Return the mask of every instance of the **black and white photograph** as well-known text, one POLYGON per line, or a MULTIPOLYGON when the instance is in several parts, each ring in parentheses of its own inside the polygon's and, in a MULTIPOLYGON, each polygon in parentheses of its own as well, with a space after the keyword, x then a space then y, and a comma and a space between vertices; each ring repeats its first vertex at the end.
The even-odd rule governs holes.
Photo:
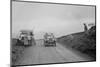
POLYGON ((11 65, 14 66, 27 66, 52 64, 71 63, 87 62, 91 62, 96 61, 96 6, 94 5, 86 5, 76 4, 58 3, 43 2, 31 1, 22 1, 12 0, 11 3, 11 65))

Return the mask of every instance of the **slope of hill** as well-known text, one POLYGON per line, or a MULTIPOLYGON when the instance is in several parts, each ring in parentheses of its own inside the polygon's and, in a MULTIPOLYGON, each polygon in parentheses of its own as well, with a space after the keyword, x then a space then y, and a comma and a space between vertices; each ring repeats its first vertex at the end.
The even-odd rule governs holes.
POLYGON ((91 56, 95 58, 96 58, 96 26, 91 27, 89 30, 82 32, 80 32, 68 35, 60 37, 57 39, 59 43, 61 43, 66 47, 70 47, 76 50, 78 50, 91 56))

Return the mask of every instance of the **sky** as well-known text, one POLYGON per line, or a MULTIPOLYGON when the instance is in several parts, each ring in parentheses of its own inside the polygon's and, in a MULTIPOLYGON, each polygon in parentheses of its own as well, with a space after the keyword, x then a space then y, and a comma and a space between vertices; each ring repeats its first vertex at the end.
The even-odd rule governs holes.
POLYGON ((80 32, 84 31, 84 28, 83 23, 89 24, 90 23, 95 23, 95 7, 91 6, 82 6, 68 5, 54 4, 40 3, 36 3, 20 2, 14 2, 16 1, 12 2, 12 37, 17 37, 19 33, 20 30, 33 30, 35 39, 39 39, 43 38, 43 36, 46 32, 53 33, 54 33, 55 37, 58 37, 66 35, 73 33, 80 32))

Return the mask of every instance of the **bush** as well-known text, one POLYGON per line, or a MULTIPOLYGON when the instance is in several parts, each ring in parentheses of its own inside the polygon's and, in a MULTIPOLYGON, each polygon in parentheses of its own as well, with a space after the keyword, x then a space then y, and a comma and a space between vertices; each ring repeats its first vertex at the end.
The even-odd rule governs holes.
POLYGON ((23 53, 25 47, 24 46, 20 46, 16 45, 17 41, 16 39, 12 39, 12 43, 11 46, 12 50, 11 51, 11 56, 12 54, 11 59, 12 65, 15 65, 16 63, 23 53))

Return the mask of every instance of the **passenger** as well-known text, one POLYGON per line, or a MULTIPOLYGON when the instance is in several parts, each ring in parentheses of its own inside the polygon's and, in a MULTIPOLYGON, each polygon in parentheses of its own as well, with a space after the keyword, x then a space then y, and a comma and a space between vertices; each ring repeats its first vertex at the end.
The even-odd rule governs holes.
POLYGON ((29 35, 27 36, 28 40, 28 43, 31 44, 31 36, 29 35))

